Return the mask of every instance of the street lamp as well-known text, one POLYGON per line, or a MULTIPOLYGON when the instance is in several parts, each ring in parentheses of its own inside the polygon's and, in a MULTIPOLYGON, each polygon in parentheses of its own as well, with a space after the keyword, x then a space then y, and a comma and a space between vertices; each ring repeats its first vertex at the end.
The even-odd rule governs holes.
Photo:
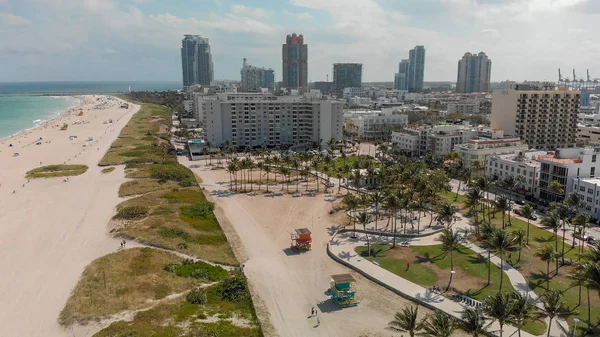
POLYGON ((575 323, 572 336, 575 337, 576 335, 577 323, 581 320, 577 318, 574 318, 574 321, 575 323))
POLYGON ((450 279, 449 283, 446 289, 447 292, 450 288, 451 284, 453 280, 453 277, 456 272, 457 271, 453 270, 451 272, 450 279))

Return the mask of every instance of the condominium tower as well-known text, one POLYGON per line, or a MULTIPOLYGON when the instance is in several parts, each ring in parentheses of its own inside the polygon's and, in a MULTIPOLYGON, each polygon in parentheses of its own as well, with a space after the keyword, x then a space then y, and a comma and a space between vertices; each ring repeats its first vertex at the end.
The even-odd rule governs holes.
POLYGON ((228 141, 234 146, 241 149, 265 146, 272 148, 284 146, 295 147, 309 147, 324 146, 329 139, 341 140, 343 132, 343 102, 319 99, 311 99, 299 96, 276 96, 271 94, 251 93, 222 93, 224 94, 209 95, 200 97, 198 101, 199 116, 202 116, 207 140, 218 146, 228 141))
POLYGON ((458 70, 456 90, 457 93, 490 92, 491 90, 491 65, 492 61, 491 61, 484 52, 477 54, 466 53, 458 63, 458 70))
POLYGON ((283 67, 282 72, 283 79, 282 84, 283 87, 293 89, 300 89, 303 91, 307 90, 308 86, 308 72, 307 68, 308 52, 308 46, 304 42, 303 34, 297 35, 294 33, 291 35, 286 35, 286 42, 282 47, 282 63, 283 67))
POLYGON ((425 50, 424 46, 417 46, 409 51, 409 61, 408 84, 408 92, 421 92, 423 89, 424 76, 425 64, 425 50))
POLYGON ((214 78, 212 57, 208 38, 203 38, 198 35, 184 35, 184 39, 182 40, 181 55, 182 63, 183 85, 185 87, 196 84, 205 85, 209 85, 214 78))
POLYGON ((338 93, 340 96, 345 88, 357 88, 362 86, 362 64, 358 63, 335 63, 333 66, 334 88, 334 92, 338 93))
POLYGON ((270 90, 274 90, 274 73, 273 69, 269 69, 256 67, 248 64, 246 59, 244 57, 243 61, 243 65, 241 71, 241 81, 240 92, 246 92, 259 91, 262 87, 270 90))
POLYGON ((394 85, 394 89, 404 91, 408 91, 409 85, 408 81, 409 77, 409 69, 410 61, 407 59, 403 59, 399 64, 399 69, 398 73, 395 74, 394 85))
POLYGON ((575 146, 577 133, 577 115, 580 105, 580 91, 554 90, 554 87, 543 87, 521 84, 510 90, 495 90, 493 95, 491 128, 503 129, 505 134, 518 137, 524 140, 530 147, 545 150, 552 150, 560 148, 566 148, 575 146))

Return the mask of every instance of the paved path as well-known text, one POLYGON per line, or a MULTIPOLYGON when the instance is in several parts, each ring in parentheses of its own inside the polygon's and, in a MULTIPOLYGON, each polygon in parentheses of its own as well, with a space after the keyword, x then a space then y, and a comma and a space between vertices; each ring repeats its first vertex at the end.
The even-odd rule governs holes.
MULTIPOLYGON (((382 268, 375 264, 357 255, 354 249, 359 246, 364 246, 364 242, 360 239, 352 239, 349 232, 335 236, 329 243, 328 248, 332 254, 360 271, 369 275, 391 288, 408 296, 418 303, 428 306, 432 306, 460 319, 461 313, 467 306, 453 301, 441 295, 429 291, 423 287, 407 280, 382 268)), ((523 292, 528 292, 536 305, 540 305, 537 295, 530 289, 522 275, 508 264, 504 263, 503 269, 516 290, 523 292)), ((420 245, 428 245, 435 244, 435 238, 427 237, 412 240, 411 244, 420 245)), ((557 337, 567 337, 554 322, 550 336, 557 337)), ((515 327, 506 325, 504 329, 504 336, 516 336, 518 331, 515 327)), ((488 252, 468 242, 467 247, 486 256, 488 252)), ((499 331, 499 326, 496 322, 490 326, 489 331, 499 331)), ((499 266, 501 261, 497 256, 492 256, 492 262, 499 266)), ((533 337, 532 334, 522 331, 520 336, 527 337, 533 337)), ((386 243, 392 238, 381 238, 376 241, 386 243)), ((566 322, 562 321, 563 326, 567 327, 566 322)))

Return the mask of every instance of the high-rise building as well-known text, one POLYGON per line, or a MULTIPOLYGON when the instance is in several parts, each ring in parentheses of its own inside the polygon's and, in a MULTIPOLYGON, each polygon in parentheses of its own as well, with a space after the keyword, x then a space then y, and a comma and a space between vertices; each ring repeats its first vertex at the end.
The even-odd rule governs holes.
POLYGON ((408 92, 421 92, 423 89, 424 76, 425 64, 425 50, 424 46, 416 46, 415 48, 410 50, 409 53, 408 92))
POLYGON ((340 96, 343 92, 344 88, 357 87, 362 87, 362 64, 358 63, 335 63, 333 66, 334 87, 334 91, 340 96))
POLYGON ((208 38, 203 38, 198 35, 184 35, 184 39, 182 41, 181 56, 182 62, 183 84, 184 87, 196 84, 205 85, 209 85, 214 78, 212 57, 208 38))
POLYGON ((282 74, 283 77, 282 86, 289 89, 299 89, 302 91, 306 91, 308 87, 308 72, 307 68, 308 52, 308 46, 304 42, 303 34, 297 35, 294 33, 291 35, 286 35, 286 42, 282 47, 282 61, 283 65, 282 74))
POLYGON ((522 84, 516 85, 514 90, 493 90, 491 128, 496 129, 503 129, 505 134, 518 137, 524 140, 530 147, 542 150, 551 150, 562 148, 574 147, 576 143, 578 115, 580 104, 580 91, 554 90, 554 87, 541 87, 522 84))
POLYGON ((401 90, 408 91, 409 85, 408 81, 409 77, 409 71, 410 61, 407 59, 403 59, 399 64, 399 69, 398 73, 395 74, 394 87, 397 90, 401 90))
POLYGON ((491 92, 491 66, 492 62, 485 53, 482 52, 477 54, 466 53, 458 63, 458 72, 456 89, 456 93, 491 92))
POLYGON ((312 99, 300 96, 276 96, 271 94, 253 93, 225 93, 223 94, 198 96, 198 115, 202 116, 207 140, 218 146, 228 141, 234 146, 241 149, 265 146, 270 147, 290 146, 309 147, 326 146, 326 142, 332 139, 342 140, 344 122, 343 111, 344 102, 339 101, 316 99, 312 99))
POLYGON ((245 92, 259 91, 262 87, 270 90, 274 90, 274 73, 273 69, 269 69, 256 67, 251 65, 247 63, 246 59, 244 57, 243 62, 243 66, 241 70, 241 82, 240 91, 245 92))

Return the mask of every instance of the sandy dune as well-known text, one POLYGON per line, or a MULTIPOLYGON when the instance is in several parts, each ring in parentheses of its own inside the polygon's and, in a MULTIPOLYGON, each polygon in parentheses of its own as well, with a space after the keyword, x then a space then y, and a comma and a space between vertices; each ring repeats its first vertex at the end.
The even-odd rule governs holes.
POLYGON ((0 271, 0 336, 74 336, 58 327, 57 318, 85 266, 94 259, 116 250, 119 246, 118 240, 110 239, 107 235, 107 224, 114 212, 114 207, 119 203, 118 188, 125 179, 122 166, 112 173, 103 174, 97 164, 133 114, 140 107, 132 105, 128 110, 119 108, 117 103, 104 105, 102 109, 93 109, 97 98, 107 100, 104 96, 83 96, 83 116, 77 116, 75 109, 43 127, 0 142, 0 271), (44 165, 55 164, 86 164, 91 168, 83 175, 71 178, 65 183, 62 178, 37 179, 27 182, 25 172, 40 165, 40 160, 44 165), (62 131, 52 125, 70 123, 68 130, 62 131), (42 145, 34 145, 39 136, 43 138, 42 145), (107 119, 112 119, 114 124, 103 124, 107 119), (69 136, 77 136, 77 140, 69 140, 69 136), (20 153, 19 157, 13 157, 14 152, 20 153), (77 120, 85 123, 74 125, 77 120), (94 141, 88 142, 89 137, 94 137, 94 141), (87 143, 91 146, 83 147, 87 143))
MULTIPOLYGON (((329 213, 332 198, 322 194, 298 198, 290 195, 272 197, 261 194, 232 194, 228 192, 229 176, 224 170, 208 170, 204 165, 204 161, 192 162, 180 159, 184 165, 202 165, 194 170, 203 179, 203 185, 218 205, 217 214, 221 223, 234 227, 246 251, 245 272, 258 295, 262 298, 269 312, 275 332, 266 331, 267 336, 279 335, 283 337, 306 336, 391 336, 385 328, 395 312, 410 303, 353 272, 357 281, 359 306, 341 310, 333 305, 326 294, 332 274, 349 272, 349 270, 333 261, 326 253, 326 245, 335 224, 329 213), (296 254, 289 251, 291 231, 301 227, 308 227, 313 233, 313 250, 302 254, 296 254), (320 311, 321 325, 316 327, 316 318, 308 318, 313 305, 320 311)), ((273 186, 272 190, 279 193, 280 186, 273 186)))

